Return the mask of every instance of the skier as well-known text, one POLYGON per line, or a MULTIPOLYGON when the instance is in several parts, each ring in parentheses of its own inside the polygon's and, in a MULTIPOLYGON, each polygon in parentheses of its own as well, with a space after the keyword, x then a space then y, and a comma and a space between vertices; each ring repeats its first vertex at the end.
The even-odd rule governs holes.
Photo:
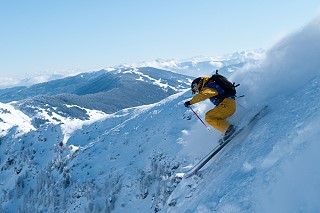
MULTIPOLYGON (((225 119, 233 115, 236 110, 235 92, 230 94, 227 86, 223 85, 218 85, 218 82, 222 81, 214 80, 213 76, 218 76, 226 78, 220 75, 219 75, 217 70, 216 75, 214 75, 210 78, 209 76, 199 77, 194 80, 191 85, 191 89, 193 94, 197 94, 189 101, 187 101, 183 104, 187 107, 191 107, 189 106, 209 98, 210 100, 216 107, 210 110, 205 114, 205 118, 206 122, 216 129, 223 133, 223 140, 226 141, 235 131, 235 126, 231 124, 225 119)), ((235 91, 234 86, 228 81, 232 86, 234 91, 235 91)))

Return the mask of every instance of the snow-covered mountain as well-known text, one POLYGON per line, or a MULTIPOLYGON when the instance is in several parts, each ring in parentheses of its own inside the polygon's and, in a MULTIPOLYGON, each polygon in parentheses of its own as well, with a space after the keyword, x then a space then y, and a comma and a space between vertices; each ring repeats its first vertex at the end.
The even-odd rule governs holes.
POLYGON ((13 105, 27 114, 34 112, 35 107, 59 114, 64 113, 68 116, 81 118, 87 117, 86 112, 80 112, 82 110, 72 111, 70 107, 66 107, 66 105, 75 105, 90 109, 100 110, 106 113, 110 113, 118 111, 125 108, 154 103, 159 101, 173 94, 189 87, 190 82, 192 78, 182 75, 150 67, 142 67, 138 68, 121 66, 116 69, 104 70, 96 72, 84 73, 74 76, 61 79, 33 85, 29 87, 17 87, 0 90, 0 101, 6 103, 14 101, 18 101, 13 105))
POLYGON ((179 60, 175 59, 169 60, 163 60, 159 59, 154 61, 148 62, 141 62, 136 64, 136 66, 148 66, 155 67, 160 69, 169 70, 178 73, 195 77, 212 74, 216 69, 219 69, 221 73, 225 73, 226 75, 230 75, 231 73, 240 69, 246 66, 258 63, 264 58, 265 50, 261 49, 256 50, 244 51, 235 52, 231 54, 226 54, 221 56, 211 57, 200 56, 187 59, 183 59, 179 60))
MULTIPOLYGON (((199 56, 188 59, 165 59, 167 60, 160 59, 152 61, 146 62, 140 62, 128 65, 124 64, 114 67, 106 68, 105 71, 109 71, 123 69, 132 68, 151 67, 155 68, 174 72, 179 74, 191 76, 196 77, 203 75, 209 75, 217 69, 220 69, 221 72, 228 74, 234 71, 238 70, 248 64, 258 63, 263 58, 265 51, 262 49, 255 50, 236 52, 230 54, 226 54, 221 56, 209 57, 203 56, 199 56)), ((0 89, 4 89, 11 88, 6 91, 18 91, 17 88, 20 87, 22 88, 29 87, 35 84, 45 83, 50 81, 59 80, 66 78, 75 76, 80 74, 80 72, 74 71, 67 71, 69 72, 51 74, 47 73, 39 74, 33 74, 33 76, 25 77, 23 76, 14 78, 5 77, 7 78, 0 77, 0 89), (12 87, 17 87, 13 89, 12 87)), ((95 73, 100 73, 98 72, 92 72, 95 73)))
MULTIPOLYGON (((235 139, 201 171, 201 175, 190 179, 182 179, 174 175, 186 170, 215 146, 220 135, 216 130, 207 131, 190 110, 184 107, 183 103, 191 98, 190 90, 182 86, 189 81, 187 76, 177 75, 172 84, 150 74, 170 76, 174 75, 154 68, 147 74, 142 70, 130 69, 120 73, 128 72, 137 80, 147 79, 164 89, 173 87, 177 90, 156 102, 123 109, 113 112, 108 112, 72 103, 63 103, 71 112, 63 113, 50 102, 40 105, 29 102, 39 96, 32 96, 27 99, 22 98, 17 102, 1 103, 0 118, 1 133, 0 144, 0 212, 185 212, 320 212, 319 200, 320 170, 316 163, 319 159, 320 113, 320 62, 317 58, 320 54, 320 19, 316 19, 304 28, 279 42, 267 52, 265 59, 257 64, 245 66, 230 75, 231 80, 241 84, 238 94, 245 94, 245 98, 239 98, 237 113, 229 120, 241 128, 262 106, 269 105, 269 111, 254 127, 235 139)), ((206 101, 194 106, 195 110, 202 116, 212 105, 206 101)), ((45 94, 45 97, 54 97, 60 94, 45 94)), ((84 87, 85 92, 93 87, 84 87)), ((122 76, 120 81, 130 77, 122 76)), ((85 101, 91 102, 83 96, 85 101)))

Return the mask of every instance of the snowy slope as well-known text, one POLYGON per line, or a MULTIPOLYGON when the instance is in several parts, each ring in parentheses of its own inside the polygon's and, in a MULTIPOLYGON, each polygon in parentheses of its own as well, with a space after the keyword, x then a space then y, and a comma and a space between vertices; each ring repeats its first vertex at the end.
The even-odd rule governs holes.
MULTIPOLYGON (((320 181, 320 170, 316 163, 319 161, 320 111, 320 62, 318 58, 320 54, 320 19, 318 18, 302 29, 289 36, 275 45, 267 54, 267 58, 261 65, 238 73, 233 77, 242 83, 242 90, 246 91, 246 98, 241 102, 248 110, 252 111, 252 106, 263 105, 270 105, 270 112, 244 137, 235 139, 212 163, 202 174, 203 179, 183 180, 171 196, 167 203, 177 203, 174 207, 167 206, 162 212, 320 212, 320 205, 318 201, 320 181)), ((193 140, 188 143, 195 143, 193 140)))
MULTIPOLYGON (((320 170, 315 164, 319 159, 319 147, 320 103, 319 99, 320 91, 320 78, 318 77, 289 97, 280 96, 267 103, 281 103, 271 105, 269 113, 246 135, 234 140, 221 154, 213 160, 211 166, 202 172, 202 179, 183 180, 169 199, 169 203, 177 202, 175 207, 166 209, 170 212, 318 212, 320 208, 318 200, 319 194, 318 187, 320 183, 320 170)), ((193 141, 189 143, 197 143, 193 141)))
POLYGON ((22 134, 23 134, 35 129, 31 123, 31 119, 26 115, 20 111, 15 109, 14 107, 8 104, 6 104, 0 103, 0 110, 1 116, 0 120, 1 124, 1 129, 0 136, 5 136, 8 132, 13 126, 17 126, 18 127, 18 131, 22 134))
MULTIPOLYGON (((72 114, 80 111, 82 119, 76 117, 66 117, 44 108, 39 109, 36 115, 31 113, 23 113, 9 104, 1 105, 1 127, 4 133, 0 140, 0 190, 0 212, 162 212, 320 212, 319 200, 320 170, 317 164, 319 160, 320 94, 320 62, 317 58, 320 54, 320 19, 316 19, 304 28, 281 41, 268 51, 266 59, 256 66, 246 66, 231 75, 231 79, 240 83, 239 94, 246 94, 244 98, 238 100, 238 110, 231 120, 238 125, 244 125, 247 120, 264 105, 269 105, 270 109, 267 115, 257 122, 255 126, 233 141, 201 171, 201 176, 190 179, 178 179, 175 174, 184 171, 216 145, 220 134, 213 130, 208 132, 192 113, 183 106, 184 101, 189 100, 191 95, 189 90, 182 90, 156 103, 124 109, 110 114, 80 106, 64 105, 72 110, 72 114), (16 126, 11 120, 14 116, 17 121, 16 126)), ((202 116, 212 106, 206 101, 193 107, 202 116)))
MULTIPOLYGON (((157 191, 158 189, 148 189, 149 185, 164 184, 173 180, 161 180, 157 177, 179 165, 178 161, 171 161, 181 145, 176 140, 176 136, 180 134, 180 128, 189 125, 185 121, 189 115, 185 115, 185 110, 181 101, 185 98, 183 93, 178 93, 156 104, 123 110, 111 115, 101 115, 101 121, 93 124, 84 126, 73 134, 67 141, 67 145, 63 143, 63 129, 58 126, 49 126, 34 132, 30 132, 19 137, 2 137, 1 152, 6 157, 1 162, 2 175, 1 184, 5 192, 1 198, 5 212, 14 212, 18 208, 24 211, 46 211, 51 212, 55 209, 67 209, 71 212, 81 212, 91 208, 95 210, 100 209, 116 209, 120 211, 132 208, 140 212, 149 212, 152 206, 152 195, 146 197, 146 193, 154 193, 158 196, 166 193, 157 191), (169 147, 174 152, 167 153, 163 151, 165 147, 169 147), (176 113, 179 118, 179 123, 173 121, 178 118, 172 115, 176 113), (148 167, 153 163, 153 169, 148 167)), ((163 198, 157 198, 157 202, 164 201, 168 195, 163 198)))

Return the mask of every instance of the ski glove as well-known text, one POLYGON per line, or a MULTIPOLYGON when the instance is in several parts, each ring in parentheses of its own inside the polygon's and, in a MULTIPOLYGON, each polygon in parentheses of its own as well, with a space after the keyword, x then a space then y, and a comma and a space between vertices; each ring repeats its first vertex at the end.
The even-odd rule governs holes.
POLYGON ((185 107, 189 107, 191 105, 190 101, 187 101, 184 103, 185 107))

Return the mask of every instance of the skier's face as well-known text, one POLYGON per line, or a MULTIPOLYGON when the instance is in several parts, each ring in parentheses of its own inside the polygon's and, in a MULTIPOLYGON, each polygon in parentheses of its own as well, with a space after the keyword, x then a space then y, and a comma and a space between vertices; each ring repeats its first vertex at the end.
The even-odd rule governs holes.
POLYGON ((201 83, 197 83, 199 84, 194 84, 193 86, 192 93, 194 94, 199 92, 200 87, 201 83))

